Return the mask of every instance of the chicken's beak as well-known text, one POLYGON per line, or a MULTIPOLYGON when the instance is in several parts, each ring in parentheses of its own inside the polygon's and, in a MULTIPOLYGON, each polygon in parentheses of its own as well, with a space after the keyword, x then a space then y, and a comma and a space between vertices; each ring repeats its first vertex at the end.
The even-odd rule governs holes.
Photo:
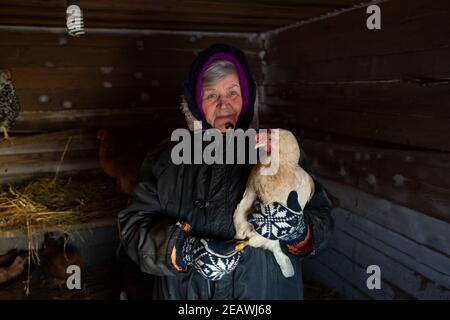
POLYGON ((265 146, 267 142, 265 141, 261 141, 255 144, 255 149, 257 149, 265 146))
POLYGON ((256 134, 255 139, 256 140, 255 149, 257 149, 263 147, 267 145, 267 136, 263 134, 256 134))
POLYGON ((272 152, 271 151, 271 148, 270 131, 268 133, 258 134, 255 136, 256 140, 255 149, 261 148, 262 147, 268 153, 272 152))

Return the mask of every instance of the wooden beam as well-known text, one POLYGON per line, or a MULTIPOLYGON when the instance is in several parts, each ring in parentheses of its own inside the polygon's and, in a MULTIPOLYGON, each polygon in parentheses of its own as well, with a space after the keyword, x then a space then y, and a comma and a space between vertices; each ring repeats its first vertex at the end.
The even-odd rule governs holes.
POLYGON ((153 49, 191 50, 193 51, 202 50, 214 42, 225 42, 238 47, 244 50, 254 50, 259 44, 260 39, 257 34, 228 34, 183 32, 147 30, 136 31, 130 30, 127 34, 120 30, 111 29, 102 31, 92 29, 81 37, 68 37, 66 28, 44 30, 32 32, 19 29, 14 30, 12 26, 9 30, 0 30, 0 39, 2 39, 0 46, 34 46, 38 47, 43 46, 61 46, 61 37, 64 37, 64 45, 70 47, 131 48, 133 49, 139 47, 153 49))
POLYGON ((333 211, 333 217, 337 228, 341 232, 378 251, 393 260, 393 263, 399 263, 416 272, 435 283, 441 285, 450 290, 450 283, 447 281, 450 276, 450 260, 449 256, 443 255, 425 246, 419 245, 413 240, 408 239, 390 230, 345 209, 338 208, 333 211))
POLYGON ((108 129, 112 134, 122 136, 127 146, 120 145, 122 152, 135 152, 136 148, 150 150, 161 141, 169 136, 170 131, 166 129, 154 130, 129 126, 119 129, 110 126, 98 124, 96 128, 88 129, 80 128, 56 132, 28 135, 21 135, 13 134, 9 142, 0 141, 0 169, 1 175, 0 184, 16 183, 22 181, 34 179, 38 177, 52 175, 59 169, 59 174, 64 175, 75 174, 83 171, 102 172, 98 159, 100 143, 96 137, 96 129, 108 129), (67 150, 63 161, 60 160, 67 145, 67 150))
POLYGON ((333 133, 374 140, 391 142, 412 147, 420 147, 438 150, 450 151, 450 142, 447 137, 448 130, 450 122, 449 118, 436 116, 418 116, 405 114, 401 116, 372 112, 357 112, 345 109, 340 109, 336 107, 318 107, 304 106, 300 110, 296 107, 282 107, 275 105, 266 105, 264 109, 260 108, 260 115, 262 124, 269 127, 273 126, 291 128, 299 128, 321 130, 333 133))
MULTIPOLYGON (((356 1, 342 1, 330 3, 271 3, 263 2, 183 1, 182 5, 174 1, 129 1, 125 4, 118 1, 111 1, 107 3, 87 0, 82 3, 85 19, 85 24, 92 27, 137 28, 148 28, 206 30, 263 31, 293 23, 308 18, 324 14, 331 10, 358 3, 356 1)), ((53 1, 45 2, 28 0, 11 3, 1 3, 0 8, 3 14, 2 23, 10 23, 36 25, 63 25, 65 21, 65 4, 60 1, 53 1)))
POLYGON ((439 150, 450 150, 450 143, 446 137, 450 122, 450 84, 423 85, 416 83, 397 82, 332 84, 290 83, 280 83, 276 85, 265 85, 265 108, 261 108, 261 118, 263 123, 268 126, 274 125, 297 126, 352 136, 385 141, 407 145, 439 150))
POLYGON ((22 181, 41 176, 55 173, 58 168, 61 174, 74 173, 89 170, 99 170, 98 155, 98 141, 96 140, 94 131, 76 129, 78 130, 73 130, 48 134, 28 136, 25 137, 12 135, 11 142, 0 142, 0 172, 2 172, 1 184, 12 183, 22 181), (61 163, 61 156, 67 144, 68 148, 63 161, 61 163), (68 143, 70 137, 70 143, 68 143))
MULTIPOLYGON (((450 83, 432 84, 420 84, 422 83, 401 81, 354 83, 337 83, 321 84, 294 82, 280 83, 265 86, 265 103, 277 106, 281 112, 285 107, 292 109, 296 108, 299 116, 303 107, 308 108, 346 110, 355 112, 384 114, 402 117, 406 116, 443 117, 450 118, 450 83)), ((369 117, 366 121, 370 121, 369 117)))
POLYGON ((21 105, 23 111, 48 111, 94 109, 118 109, 141 108, 178 108, 181 102, 181 93, 177 95, 173 93, 181 90, 179 87, 155 87, 150 85, 151 80, 146 86, 121 87, 112 81, 112 88, 107 88, 98 85, 91 88, 71 88, 67 89, 63 88, 49 89, 42 88, 34 89, 16 89, 20 99, 21 105))
POLYGON ((352 187, 349 187, 328 179, 320 178, 327 191, 340 200, 340 207, 350 211, 357 215, 380 225, 420 245, 430 248, 438 253, 448 257, 450 254, 450 233, 448 232, 449 224, 448 222, 431 217, 421 212, 416 211, 394 203, 385 199, 369 194, 352 187))
POLYGON ((446 153, 410 150, 406 151, 386 148, 339 144, 332 141, 320 141, 305 139, 299 139, 307 155, 309 163, 313 165, 321 176, 358 189, 419 211, 443 221, 450 222, 450 168, 449 164, 450 154, 446 153))
POLYGON ((135 126, 143 128, 174 128, 186 126, 184 117, 179 109, 154 108, 135 108, 133 109, 96 109, 78 110, 22 112, 19 116, 14 130, 20 132, 42 132, 75 128, 90 128, 113 127, 131 127, 135 126))

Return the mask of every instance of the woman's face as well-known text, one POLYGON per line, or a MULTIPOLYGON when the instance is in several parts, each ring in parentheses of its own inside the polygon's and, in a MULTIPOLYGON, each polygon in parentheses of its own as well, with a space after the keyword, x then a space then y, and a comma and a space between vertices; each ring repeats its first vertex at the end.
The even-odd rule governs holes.
POLYGON ((203 87, 202 96, 202 105, 207 121, 212 127, 224 132, 230 124, 235 128, 243 104, 239 79, 235 73, 231 73, 213 85, 205 86, 203 87))

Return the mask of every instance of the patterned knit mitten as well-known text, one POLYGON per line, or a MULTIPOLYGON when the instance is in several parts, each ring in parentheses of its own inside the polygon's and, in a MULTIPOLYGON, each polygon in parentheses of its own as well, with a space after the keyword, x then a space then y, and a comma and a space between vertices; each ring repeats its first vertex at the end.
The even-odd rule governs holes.
POLYGON ((193 266, 195 269, 207 279, 212 280, 220 280, 224 275, 233 271, 236 267, 243 253, 235 250, 235 244, 228 242, 221 242, 210 239, 201 238, 189 235, 185 232, 181 232, 177 239, 176 248, 176 264, 181 267, 193 266))
POLYGON ((253 213, 249 217, 249 221, 254 227, 256 232, 267 239, 274 240, 279 240, 284 244, 288 245, 300 242, 304 240, 307 234, 307 224, 305 223, 304 214, 297 200, 297 191, 293 191, 288 195, 287 207, 279 202, 275 202, 265 205, 256 200, 253 213))

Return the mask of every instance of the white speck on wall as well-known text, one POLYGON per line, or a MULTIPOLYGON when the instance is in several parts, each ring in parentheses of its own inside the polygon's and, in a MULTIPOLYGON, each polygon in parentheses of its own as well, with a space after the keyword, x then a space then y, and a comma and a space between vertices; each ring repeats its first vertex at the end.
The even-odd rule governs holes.
POLYGON ((246 56, 250 57, 251 56, 258 56, 258 53, 252 50, 242 50, 246 56))
POLYGON ((381 159, 382 158, 382 154, 378 153, 377 155, 377 159, 381 159))
POLYGON ((355 156, 355 160, 359 161, 360 159, 361 161, 361 153, 359 152, 357 152, 353 155, 355 156))
POLYGON ((249 42, 253 44, 257 44, 258 39, 258 35, 256 34, 251 34, 251 35, 247 37, 249 38, 247 38, 249 42))
POLYGON ((196 37, 195 36, 191 36, 189 40, 191 41, 189 42, 195 42, 196 41, 196 37))
POLYGON ((261 60, 263 60, 266 54, 266 51, 262 50, 263 51, 259 51, 258 56, 261 60))
POLYGON ((373 174, 369 174, 366 180, 370 185, 375 185, 376 183, 376 178, 373 174))
POLYGON ((414 157, 410 155, 406 155, 408 156, 405 156, 404 160, 407 162, 411 162, 414 161, 414 157))
POLYGON ((258 42, 257 42, 260 47, 268 48, 269 47, 268 38, 266 34, 267 33, 261 33, 258 37, 258 42))
POLYGON ((370 154, 369 153, 365 153, 364 155, 364 159, 366 160, 370 160, 370 154))
POLYGON ((346 176, 347 173, 344 167, 341 167, 339 173, 341 176, 346 176))
POLYGON ((113 70, 114 68, 111 66, 104 66, 100 67, 100 70, 102 74, 110 74, 113 70))
POLYGON ((111 88, 112 87, 112 83, 107 81, 104 81, 103 83, 103 87, 106 88, 111 88))
POLYGON ((146 92, 142 92, 140 96, 141 101, 146 102, 144 101, 149 101, 150 97, 150 95, 146 92))
POLYGON ((153 87, 159 87, 160 86, 160 82, 156 80, 152 80, 151 85, 153 87))
POLYGON ((395 174, 393 177, 395 187, 396 186, 403 186, 405 181, 408 180, 408 179, 403 176, 399 174, 395 174))
POLYGON ((144 75, 144 73, 140 71, 134 73, 134 77, 137 79, 143 79, 144 75))
POLYGON ((38 101, 41 103, 48 103, 49 101, 49 96, 47 95, 41 95, 38 97, 38 101))
POLYGON ((330 157, 334 157, 334 151, 330 148, 328 148, 328 153, 330 157))
POLYGON ((68 43, 68 39, 65 37, 59 37, 58 41, 59 45, 66 45, 68 43))
POLYGON ((44 67, 51 68, 55 66, 51 61, 46 61, 44 65, 46 66, 44 67))
POLYGON ((72 102, 67 100, 68 101, 64 101, 63 104, 62 104, 65 109, 71 109, 73 105, 73 104, 72 102))

